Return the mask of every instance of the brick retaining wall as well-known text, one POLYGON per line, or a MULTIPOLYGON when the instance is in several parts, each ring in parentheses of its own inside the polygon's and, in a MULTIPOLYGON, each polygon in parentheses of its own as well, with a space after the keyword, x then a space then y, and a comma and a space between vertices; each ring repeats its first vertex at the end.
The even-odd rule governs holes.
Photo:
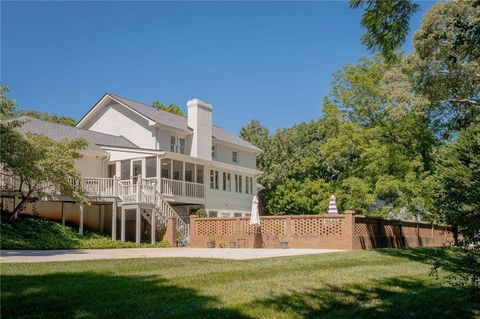
POLYGON ((406 247, 439 246, 444 242, 453 240, 452 235, 445 226, 389 220, 357 216, 351 211, 347 211, 343 214, 329 215, 301 215, 261 216, 261 226, 257 227, 249 225, 249 218, 199 218, 193 215, 190 219, 190 247, 207 247, 207 240, 213 239, 217 248, 222 243, 228 247, 230 242, 235 242, 237 248, 281 248, 281 242, 288 242, 288 248, 307 248, 356 249, 365 249, 385 247, 406 247))

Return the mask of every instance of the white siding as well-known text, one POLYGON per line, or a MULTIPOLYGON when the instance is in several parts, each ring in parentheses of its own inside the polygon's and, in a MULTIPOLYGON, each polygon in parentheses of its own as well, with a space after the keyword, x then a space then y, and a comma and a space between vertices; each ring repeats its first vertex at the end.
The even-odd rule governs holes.
POLYGON ((117 104, 108 106, 98 114, 91 121, 85 128, 94 131, 118 136, 122 135, 123 136, 135 144, 142 148, 153 149, 155 148, 155 138, 156 130, 150 127, 147 120, 126 108, 117 104))
POLYGON ((253 175, 246 174, 214 167, 209 167, 206 171, 205 181, 207 190, 206 201, 206 210, 213 210, 226 213, 227 212, 233 213, 234 212, 250 212, 254 194, 256 194, 256 187, 255 183, 256 179, 253 175), (210 170, 215 170, 219 171, 219 189, 210 189, 210 170), (223 172, 231 173, 231 191, 223 191, 223 172), (242 175, 242 192, 240 193, 236 192, 235 183, 235 174, 242 175), (253 178, 253 194, 247 194, 246 192, 246 176, 253 178))
POLYGON ((87 177, 103 177, 103 158, 89 155, 84 155, 83 157, 74 161, 75 167, 81 172, 82 176, 87 177))
POLYGON ((217 149, 217 158, 212 160, 225 163, 232 164, 249 168, 256 169, 256 157, 254 153, 241 150, 222 144, 215 144, 217 149), (232 152, 237 150, 239 158, 239 163, 234 163, 232 160, 232 152))

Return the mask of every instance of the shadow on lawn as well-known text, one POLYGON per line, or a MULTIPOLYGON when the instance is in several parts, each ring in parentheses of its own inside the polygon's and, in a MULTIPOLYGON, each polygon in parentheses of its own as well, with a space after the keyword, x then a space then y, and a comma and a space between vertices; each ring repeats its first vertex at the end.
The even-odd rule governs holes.
POLYGON ((328 284, 321 288, 299 293, 286 294, 258 301, 249 306, 258 310, 263 308, 268 311, 273 311, 277 316, 280 312, 287 317, 293 316, 303 318, 440 318, 478 318, 480 311, 480 296, 471 296, 467 290, 448 287, 435 286, 422 281, 409 278, 399 278, 380 281, 373 281, 363 284, 345 285, 340 287, 328 284))
POLYGON ((2 303, 1 316, 5 318, 21 317, 28 318, 147 318, 248 318, 235 310, 219 309, 220 303, 214 298, 200 295, 193 289, 176 286, 159 277, 119 276, 90 272, 75 274, 61 273, 35 276, 7 275, 2 276, 1 305, 2 303))
MULTIPOLYGON (((407 259, 412 261, 426 264, 430 264, 433 259, 438 256, 440 248, 386 248, 384 249, 376 249, 375 251, 381 254, 390 256, 395 257, 407 259)), ((461 257, 459 254, 455 254, 451 251, 442 256, 444 269, 444 270, 449 271, 453 271, 461 267, 461 257)))

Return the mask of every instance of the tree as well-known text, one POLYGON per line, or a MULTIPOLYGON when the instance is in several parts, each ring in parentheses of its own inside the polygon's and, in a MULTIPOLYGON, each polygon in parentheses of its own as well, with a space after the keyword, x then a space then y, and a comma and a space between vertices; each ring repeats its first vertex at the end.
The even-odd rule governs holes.
POLYGON ((20 194, 21 200, 12 211, 11 221, 15 220, 27 202, 34 200, 31 195, 35 194, 40 198, 45 197, 49 198, 59 190, 65 195, 70 197, 75 201, 89 202, 87 195, 75 182, 81 180, 81 175, 74 165, 74 160, 82 157, 80 151, 86 147, 87 143, 84 139, 65 140, 57 142, 39 134, 28 134, 24 136, 15 131, 12 132, 3 132, 2 149, 0 153, 0 162, 3 167, 2 175, 9 177, 16 181, 12 186, 11 190, 20 194), (6 154, 7 148, 11 153, 6 154))
POLYGON ((169 112, 175 114, 183 116, 184 114, 180 108, 180 107, 174 104, 164 105, 160 102, 160 101, 156 100, 152 102, 152 107, 156 108, 157 110, 161 110, 169 112))
POLYGON ((350 0, 350 8, 365 8, 362 18, 362 24, 367 30, 362 38, 362 42, 366 45, 368 49, 374 52, 379 52, 387 62, 395 61, 398 57, 396 53, 398 51, 405 40, 409 30, 409 22, 412 14, 416 12, 418 5, 409 0, 350 0))
POLYGON ((0 121, 4 121, 11 118, 15 116, 16 105, 15 101, 6 97, 5 94, 9 92, 9 90, 7 86, 0 85, 0 121))
POLYGON ((437 131, 444 134, 447 139, 450 135, 472 123, 480 120, 480 1, 467 0, 465 1, 451 1, 436 3, 425 15, 422 21, 421 27, 417 30, 413 41, 414 49, 405 62, 404 70, 412 80, 416 94, 425 96, 430 102, 426 109, 437 131))
POLYGON ((34 118, 41 120, 69 126, 75 126, 77 122, 74 118, 66 116, 60 115, 51 114, 47 112, 43 112, 34 110, 19 110, 16 112, 16 116, 26 116, 34 118))
POLYGON ((267 127, 263 125, 256 119, 252 119, 251 121, 241 128, 240 133, 240 137, 245 140, 262 149, 267 149, 270 137, 270 133, 267 127))
MULTIPOLYGON (((270 142, 270 133, 267 127, 263 125, 257 120, 254 119, 241 128, 240 133, 240 137, 245 140, 260 148, 265 152, 268 150, 270 142)), ((257 167, 262 170, 264 166, 263 153, 262 153, 257 156, 257 167)))
POLYGON ((480 123, 476 123, 461 131, 457 139, 451 143, 441 148, 437 160, 437 169, 435 176, 439 184, 436 194, 440 209, 446 222, 454 226, 467 237, 472 237, 480 231, 480 123))
MULTIPOLYGON (((85 192, 73 181, 77 181, 82 177, 74 165, 74 160, 81 157, 80 151, 87 146, 87 141, 83 139, 64 140, 58 142, 37 134, 29 134, 23 135, 15 129, 23 123, 13 120, 8 121, 2 120, 0 127, 1 146, 0 151, 0 166, 3 177, 14 181, 11 185, 11 191, 20 194, 21 200, 19 204, 14 207, 10 220, 14 221, 27 202, 34 200, 31 196, 35 194, 40 197, 51 197, 56 190, 61 189, 63 195, 70 196, 73 200, 88 202, 89 200, 85 192)), ((2 88, 1 104, 2 108, 1 115, 9 117, 16 112, 14 101, 6 98, 3 93, 8 91, 2 88)))

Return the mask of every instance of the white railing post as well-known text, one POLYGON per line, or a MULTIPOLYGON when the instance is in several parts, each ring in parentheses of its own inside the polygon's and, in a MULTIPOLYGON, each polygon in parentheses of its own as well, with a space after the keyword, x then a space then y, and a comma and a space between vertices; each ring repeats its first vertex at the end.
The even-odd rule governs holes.
POLYGON ((137 202, 141 202, 141 186, 142 184, 141 177, 140 174, 137 178, 137 202))
POLYGON ((113 178, 113 194, 114 196, 118 196, 118 188, 119 184, 118 177, 115 175, 113 178))

